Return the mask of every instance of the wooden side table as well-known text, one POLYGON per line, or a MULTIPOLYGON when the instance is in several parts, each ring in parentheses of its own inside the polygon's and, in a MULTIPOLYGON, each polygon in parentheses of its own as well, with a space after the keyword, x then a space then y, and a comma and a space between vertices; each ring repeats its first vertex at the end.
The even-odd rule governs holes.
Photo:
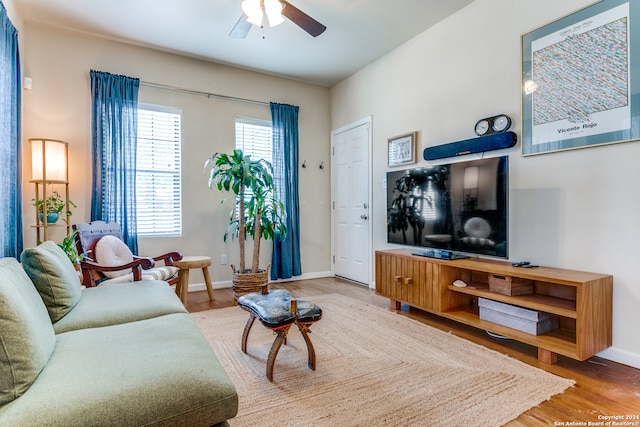
POLYGON ((172 265, 179 268, 178 277, 179 275, 179 280, 176 286, 176 292, 185 307, 187 307, 187 299, 189 279, 189 269, 201 268, 204 276, 206 286, 210 301, 214 301, 214 294, 208 269, 211 264, 211 258, 207 256, 184 256, 180 261, 173 261, 172 265))

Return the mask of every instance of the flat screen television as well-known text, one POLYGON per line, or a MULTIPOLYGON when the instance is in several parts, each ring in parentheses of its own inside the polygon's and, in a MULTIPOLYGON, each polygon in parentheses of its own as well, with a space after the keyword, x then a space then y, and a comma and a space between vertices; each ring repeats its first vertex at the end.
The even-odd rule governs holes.
POLYGON ((508 258, 508 156, 499 157, 391 171, 387 173, 387 234, 389 243, 419 247, 415 254, 447 259, 477 255, 504 258, 508 258))

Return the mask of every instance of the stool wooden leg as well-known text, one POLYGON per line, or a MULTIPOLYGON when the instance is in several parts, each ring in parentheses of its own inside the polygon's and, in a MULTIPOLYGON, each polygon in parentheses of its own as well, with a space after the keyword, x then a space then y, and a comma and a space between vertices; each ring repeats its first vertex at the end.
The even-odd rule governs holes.
POLYGON ((184 307, 187 307, 188 284, 189 282, 189 269, 181 269, 178 274, 179 274, 180 297, 184 307))
POLYGON ((307 325, 296 322, 297 325, 304 339, 307 346, 308 354, 308 367, 313 370, 317 369, 316 368, 316 362, 315 351, 313 345, 309 336, 308 335, 311 331, 307 325))
POLYGON ((178 281, 175 286, 175 291, 177 296, 181 299, 181 289, 180 278, 180 274, 178 273, 179 280, 178 281))
POLYGON ((267 362, 266 373, 267 378, 271 381, 273 381, 273 372, 275 360, 281 346, 286 339, 287 334, 291 324, 279 330, 275 331, 277 336, 270 350, 267 362))
POLYGON ((249 333, 252 326, 256 318, 256 317, 251 311, 249 314, 249 318, 245 326, 243 333, 241 345, 242 351, 247 354, 247 342, 249 333))
POLYGON ((214 294, 208 269, 208 267, 203 267, 202 269, 206 286, 210 301, 214 301, 214 294))

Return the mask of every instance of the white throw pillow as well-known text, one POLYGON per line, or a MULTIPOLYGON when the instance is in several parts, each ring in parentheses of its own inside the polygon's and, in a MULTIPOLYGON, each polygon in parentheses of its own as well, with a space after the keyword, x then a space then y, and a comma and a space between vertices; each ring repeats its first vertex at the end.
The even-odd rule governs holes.
MULTIPOLYGON (((115 266, 127 264, 133 261, 133 254, 124 242, 116 237, 107 235, 101 238, 96 244, 94 251, 96 262, 101 265, 108 266, 115 266)), ((113 278, 126 275, 132 272, 131 268, 118 271, 103 272, 106 277, 113 278)))

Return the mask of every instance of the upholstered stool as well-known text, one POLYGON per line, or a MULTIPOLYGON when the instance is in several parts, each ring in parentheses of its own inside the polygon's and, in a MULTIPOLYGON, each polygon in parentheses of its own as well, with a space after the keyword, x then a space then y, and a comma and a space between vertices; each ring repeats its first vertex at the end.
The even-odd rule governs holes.
POLYGON ((245 326, 242 338, 242 351, 247 354, 247 341, 250 330, 256 318, 266 327, 277 334, 269 353, 266 369, 266 377, 273 382, 273 370, 276 357, 282 344, 286 342, 287 333, 293 324, 297 325, 305 341, 308 352, 308 367, 315 371, 316 363, 314 347, 308 335, 310 331, 309 326, 322 318, 322 310, 316 305, 305 301, 297 300, 292 293, 286 290, 275 290, 269 291, 265 284, 262 293, 252 293, 240 296, 237 302, 238 306, 249 312, 249 318, 245 326))
POLYGON ((201 268, 203 273, 206 286, 210 301, 214 301, 214 295, 208 269, 211 264, 211 258, 206 256, 184 256, 180 261, 173 261, 173 265, 179 269, 178 273, 179 279, 178 283, 176 285, 176 293, 180 298, 184 306, 187 307, 187 299, 189 279, 189 269, 201 268))

